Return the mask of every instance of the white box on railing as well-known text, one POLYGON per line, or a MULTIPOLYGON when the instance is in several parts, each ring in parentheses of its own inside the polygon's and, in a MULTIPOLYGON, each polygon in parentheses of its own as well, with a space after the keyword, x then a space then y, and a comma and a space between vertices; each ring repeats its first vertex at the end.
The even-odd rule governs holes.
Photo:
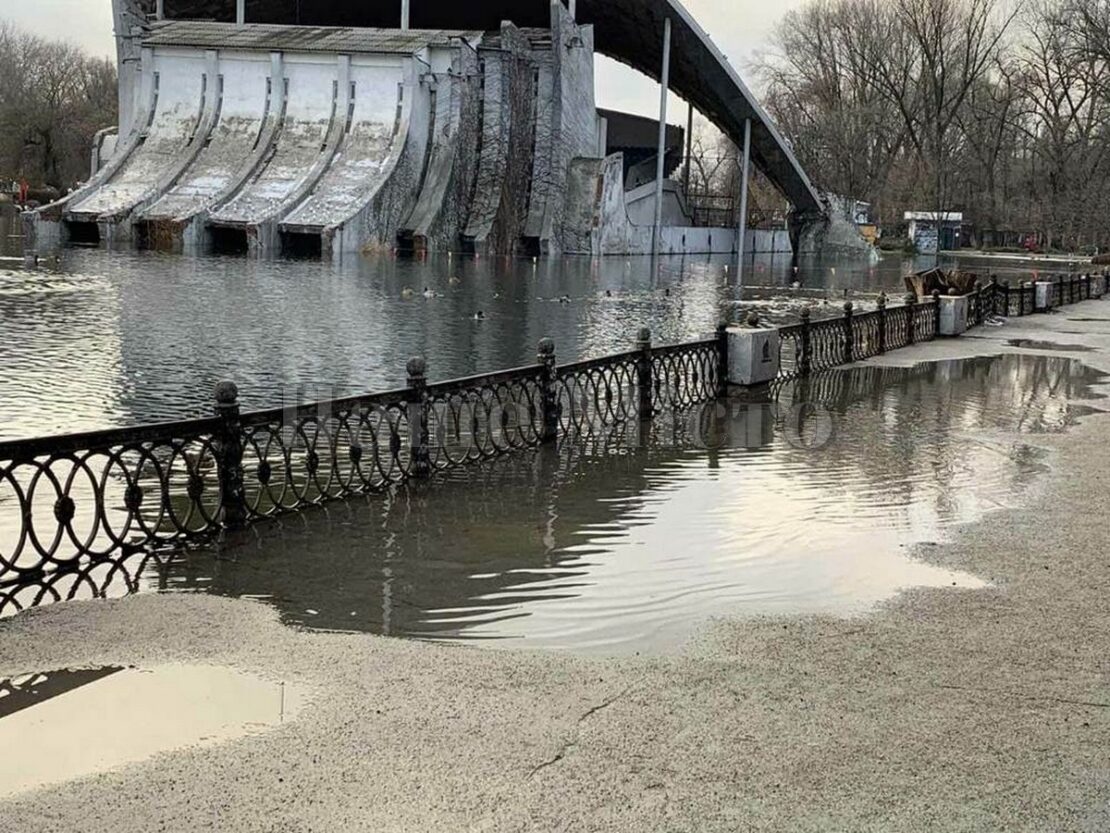
POLYGON ((729 384, 749 387, 767 384, 778 376, 780 364, 780 337, 777 329, 761 329, 745 327, 730 327, 728 331, 729 384))
POLYGON ((1046 312, 1051 310, 1053 303, 1054 283, 1045 281, 1039 281, 1035 283, 1035 312, 1046 312))
POLYGON ((960 336, 968 330, 969 306, 969 296, 940 296, 940 336, 960 336))

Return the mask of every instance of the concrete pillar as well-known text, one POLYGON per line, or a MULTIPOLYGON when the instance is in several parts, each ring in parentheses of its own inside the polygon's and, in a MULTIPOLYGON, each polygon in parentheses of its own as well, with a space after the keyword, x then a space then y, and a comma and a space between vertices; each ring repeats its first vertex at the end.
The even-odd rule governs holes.
POLYGON ((748 186, 751 150, 751 119, 746 119, 745 124, 743 151, 741 163, 741 181, 740 210, 738 234, 738 264, 737 271, 738 281, 742 284, 744 269, 744 259, 746 244, 748 204, 748 186))
POLYGON ((237 25, 242 26, 246 24, 246 11, 245 4, 246 0, 237 0, 236 7, 236 19, 237 25))
POLYGON ((407 30, 410 28, 410 0, 401 0, 401 30, 407 30))
POLYGON ((659 126, 655 204, 655 218, 653 238, 653 255, 659 255, 661 240, 663 197, 663 182, 665 167, 667 104, 668 106, 671 42, 671 20, 665 19, 662 63, 659 126))

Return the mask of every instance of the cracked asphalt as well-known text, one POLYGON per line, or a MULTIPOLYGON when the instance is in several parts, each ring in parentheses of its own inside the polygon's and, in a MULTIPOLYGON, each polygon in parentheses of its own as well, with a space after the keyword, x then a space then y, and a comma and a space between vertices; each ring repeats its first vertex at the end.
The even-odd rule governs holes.
MULTIPOLYGON (((726 619, 709 623, 681 656, 608 659, 437 646, 361 635, 314 633, 286 628, 264 604, 194 595, 143 595, 112 601, 58 605, 0 622, 0 676, 66 666, 184 662, 225 665, 301 686, 309 693, 309 703, 285 726, 221 744, 163 753, 143 763, 0 801, 0 831, 550 831, 1105 831, 1110 829, 1110 572, 1105 513, 1110 467, 1110 418, 1099 412, 1064 434, 1035 437, 1049 452, 1050 470, 1038 479, 1018 508, 998 510, 917 556, 988 580, 986 589, 910 589, 864 617, 726 619)), ((1094 348, 1075 357, 1110 373, 1109 302, 1094 302, 886 356, 887 364, 1019 350, 1005 342, 1020 337, 1094 348)))

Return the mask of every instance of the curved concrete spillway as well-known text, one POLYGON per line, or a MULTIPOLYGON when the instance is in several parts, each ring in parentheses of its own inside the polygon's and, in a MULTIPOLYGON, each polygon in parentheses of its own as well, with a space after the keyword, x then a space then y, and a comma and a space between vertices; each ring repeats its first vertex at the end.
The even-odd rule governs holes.
POLYGON ((280 224, 280 231, 287 235, 321 236, 327 233, 333 235, 355 219, 361 209, 370 202, 387 180, 404 148, 411 106, 406 107, 403 83, 405 68, 401 61, 365 59, 352 64, 351 71, 353 113, 348 131, 332 163, 309 194, 280 224))
MULTIPOLYGON (((732 69, 676 0, 578 1, 577 18, 562 2, 478 0, 461 6, 414 0, 414 29, 338 27, 318 23, 390 24, 382 5, 322 0, 293 13, 285 2, 249 3, 247 25, 197 20, 196 15, 227 20, 229 6, 214 0, 164 0, 168 20, 143 20, 149 0, 113 0, 121 46, 121 135, 118 152, 83 190, 35 214, 30 223, 33 246, 76 238, 168 250, 228 250, 336 256, 370 249, 429 250, 455 249, 496 254, 581 254, 726 253, 737 251, 736 229, 694 229, 691 214, 670 212, 657 232, 648 211, 655 183, 636 191, 621 152, 629 148, 607 142, 606 114, 598 112, 594 97, 594 52, 610 54, 654 74, 665 20, 674 29, 672 84, 731 134, 753 124, 754 160, 782 190, 802 218, 823 218, 826 208, 785 144, 732 69)), ((664 192, 683 202, 675 184, 664 192)))
MULTIPOLYGON (((695 106, 737 144, 743 140, 745 119, 753 120, 752 147, 753 161, 787 197, 799 212, 823 212, 823 201, 782 136, 720 50, 680 0, 575 0, 577 24, 593 27, 595 50, 658 80, 661 72, 664 19, 672 20, 672 58, 669 88, 695 106)), ((506 20, 520 27, 545 28, 551 24, 551 0, 472 0, 463 4, 444 0, 410 0, 411 25, 417 29, 437 28, 494 31, 506 20)), ((303 25, 395 28, 400 26, 400 2, 370 3, 359 0, 315 0, 311 4, 285 0, 247 0, 247 19, 252 22, 303 25)), ((235 0, 164 0, 168 17, 235 21, 235 0)))
POLYGON ((212 88, 205 54, 195 55, 166 54, 152 64, 150 93, 152 112, 147 126, 141 130, 134 150, 126 156, 121 166, 100 186, 86 195, 75 195, 66 208, 66 216, 72 222, 112 222, 123 218, 147 201, 158 196, 179 174, 206 138, 218 96, 212 88))
POLYGON ((151 246, 157 248, 174 248, 175 236, 196 246, 197 238, 193 225, 213 207, 230 197, 258 166, 260 153, 268 149, 280 124, 284 97, 280 66, 275 68, 268 55, 240 53, 224 57, 220 64, 222 91, 219 118, 204 147, 172 188, 141 213, 138 219, 144 226, 143 235, 151 246), (170 239, 158 240, 162 232, 170 239))

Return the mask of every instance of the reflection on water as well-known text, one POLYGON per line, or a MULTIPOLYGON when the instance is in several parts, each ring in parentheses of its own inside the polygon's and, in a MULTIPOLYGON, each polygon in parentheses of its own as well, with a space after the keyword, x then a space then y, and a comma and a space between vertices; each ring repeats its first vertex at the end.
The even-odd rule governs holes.
MULTIPOLYGON (((30 272, 17 263, 0 261, 0 440, 210 414, 212 386, 226 378, 237 382, 246 408, 276 407, 293 397, 314 399, 395 387, 403 381, 405 364, 412 355, 425 354, 434 380, 531 363, 541 337, 554 337, 561 362, 630 348, 639 327, 650 326, 658 343, 707 335, 721 320, 738 316, 738 304, 763 303, 772 320, 807 302, 836 313, 843 297, 902 291, 902 274, 920 264, 894 257, 873 265, 869 260, 815 260, 803 263, 796 292, 789 257, 761 258, 748 270, 742 290, 726 258, 668 258, 654 265, 646 258, 524 260, 437 258, 417 262, 381 257, 333 265, 74 249, 30 272)), ((980 268, 1006 274, 1005 262, 993 260, 980 268)), ((1028 274, 1030 264, 1011 265, 1028 274)))
MULTIPOLYGON (((365 631, 440 640, 488 640, 488 644, 613 652, 670 650, 709 616, 760 613, 843 613, 863 610, 906 586, 982 586, 979 578, 935 568, 909 556, 911 544, 942 541, 951 525, 975 520, 992 508, 1014 505, 1047 461, 1027 436, 1064 430, 1089 407, 1070 403, 1094 396, 1090 387, 1102 377, 1074 360, 1036 355, 1009 355, 900 368, 867 367, 835 372, 784 388, 772 404, 713 407, 675 421, 659 420, 646 443, 631 432, 602 442, 515 456, 434 483, 306 512, 254 528, 218 549, 112 574, 103 564, 98 577, 115 593, 152 589, 205 592, 262 599, 276 606, 287 623, 314 628, 365 631)), ((75 586, 83 596, 87 589, 71 578, 59 590, 27 589, 10 601, 7 612, 75 586)))
POLYGON ((0 683, 0 798, 36 788, 76 779, 147 759, 157 753, 203 743, 209 745, 277 725, 296 715, 304 700, 299 689, 219 666, 165 665, 147 669, 112 667, 29 673, 0 683))

